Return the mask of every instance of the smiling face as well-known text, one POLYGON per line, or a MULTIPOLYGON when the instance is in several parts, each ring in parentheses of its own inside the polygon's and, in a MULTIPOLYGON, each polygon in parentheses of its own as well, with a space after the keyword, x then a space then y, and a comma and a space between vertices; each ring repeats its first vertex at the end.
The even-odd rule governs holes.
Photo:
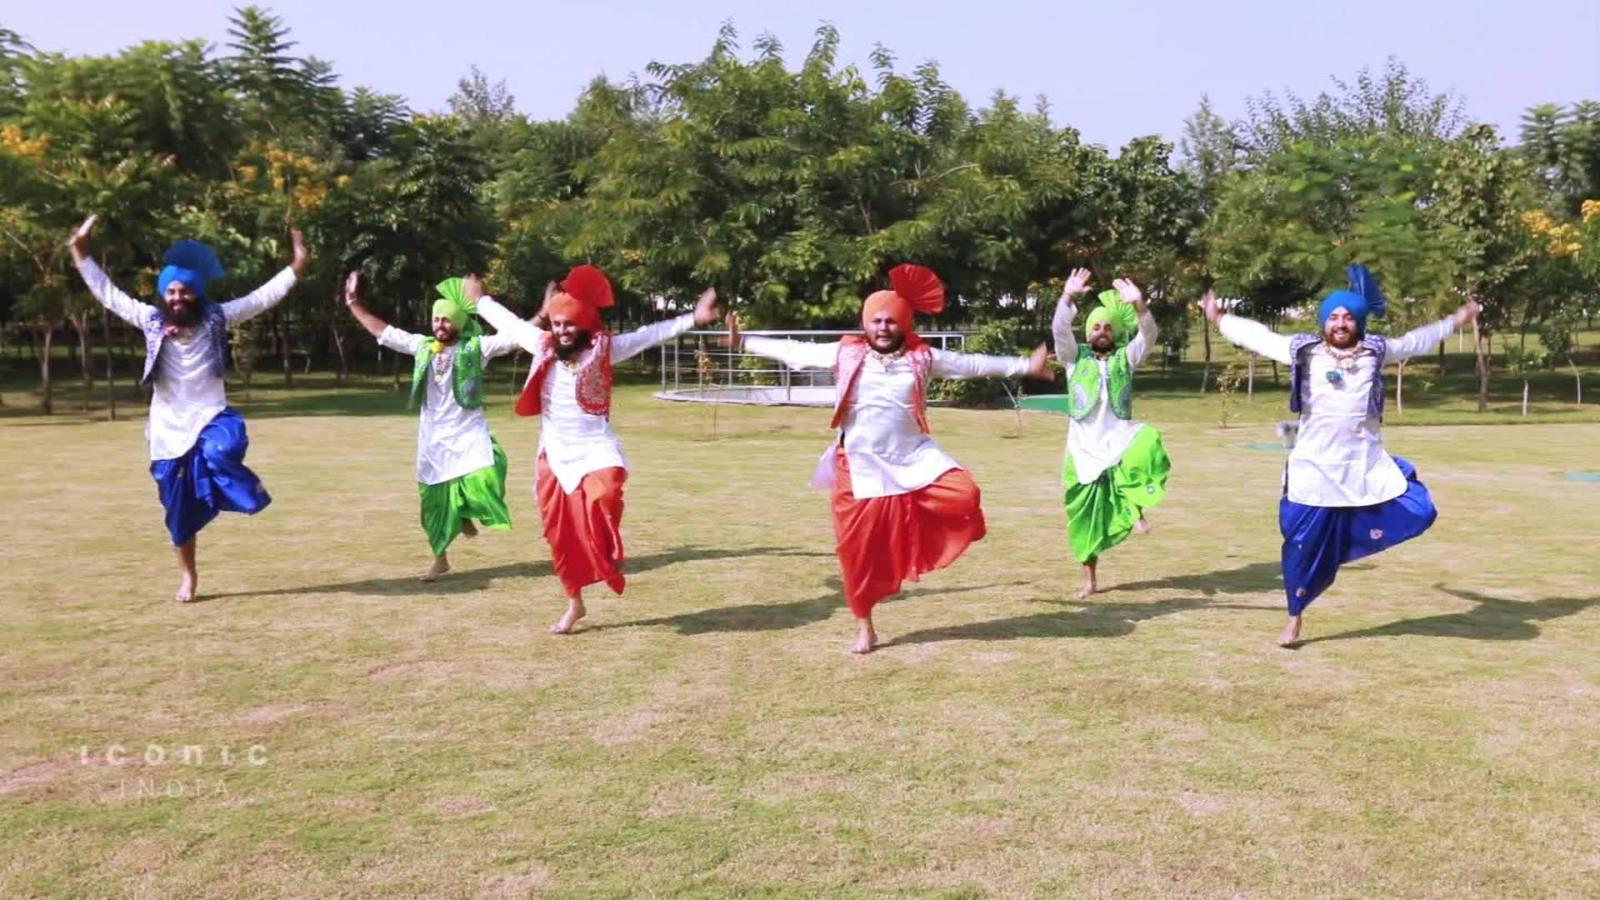
POLYGON ((183 327, 188 327, 197 323, 199 318, 199 297, 186 285, 182 281, 173 280, 168 283, 163 296, 166 307, 165 321, 183 327))
POLYGON ((459 339, 459 332, 448 316, 433 316, 432 321, 432 330, 435 337, 440 343, 448 346, 453 344, 459 339))
POLYGON ((1341 306, 1334 309, 1328 316, 1323 325, 1324 338, 1328 344, 1338 349, 1347 349, 1355 345, 1357 338, 1358 325, 1356 319, 1346 308, 1341 306))
POLYGON ((555 341, 555 352, 560 359, 567 360, 581 353, 591 345, 591 334, 571 319, 556 312, 549 317, 550 329, 555 341))
POLYGON ((883 354, 892 354, 900 350, 904 343, 905 336, 899 322, 887 310, 879 310, 866 322, 865 334, 870 346, 877 352, 883 354))

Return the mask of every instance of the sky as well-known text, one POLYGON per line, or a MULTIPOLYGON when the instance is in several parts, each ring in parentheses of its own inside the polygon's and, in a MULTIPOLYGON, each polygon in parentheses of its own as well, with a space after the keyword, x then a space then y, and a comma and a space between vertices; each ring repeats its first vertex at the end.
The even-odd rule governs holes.
MULTIPOLYGON (((894 51, 902 71, 933 59, 946 81, 977 107, 999 90, 1025 99, 1047 96, 1055 123, 1076 127, 1088 141, 1116 150, 1133 137, 1157 133, 1174 142, 1204 94, 1224 118, 1242 118, 1252 95, 1289 91, 1308 97, 1394 55, 1433 89, 1457 93, 1471 119, 1488 122, 1514 140, 1522 113, 1536 103, 1600 99, 1600 0, 1320 2, 1221 0, 1206 2, 871 2, 755 3, 726 0, 522 2, 376 2, 372 0, 278 0, 264 4, 290 28, 296 54, 330 60, 344 85, 403 95, 416 110, 439 110, 474 63, 493 80, 504 80, 519 110, 537 119, 563 118, 588 80, 601 73, 618 81, 643 72, 650 61, 689 62, 705 57, 722 23, 732 20, 745 51, 762 32, 779 38, 791 63, 802 60, 821 22, 831 23, 842 33, 839 60, 869 69, 868 56, 878 43, 894 51)), ((102 55, 146 39, 202 38, 224 46, 231 4, 158 0, 10 0, 0 22, 41 50, 102 55)))

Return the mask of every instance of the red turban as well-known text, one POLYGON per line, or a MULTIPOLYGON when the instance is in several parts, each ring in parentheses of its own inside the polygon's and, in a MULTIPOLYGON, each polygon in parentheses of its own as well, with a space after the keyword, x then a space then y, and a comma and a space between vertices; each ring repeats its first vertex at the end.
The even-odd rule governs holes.
POLYGON ((599 310, 614 305, 614 296, 610 282, 598 268, 590 265, 580 265, 571 269, 561 284, 561 291, 548 299, 541 312, 548 317, 560 316, 572 322, 580 328, 591 333, 603 330, 599 310))
POLYGON ((889 271, 891 290, 878 291, 868 296, 863 306, 861 319, 864 330, 882 312, 887 312, 900 326, 902 332, 908 337, 914 334, 913 313, 937 314, 945 307, 945 289, 936 275, 926 267, 910 264, 900 264, 889 271))

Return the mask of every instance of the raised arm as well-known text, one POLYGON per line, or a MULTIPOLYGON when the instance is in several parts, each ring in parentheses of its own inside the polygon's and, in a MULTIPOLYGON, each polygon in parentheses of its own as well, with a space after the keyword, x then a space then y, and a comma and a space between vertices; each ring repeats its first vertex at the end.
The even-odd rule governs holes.
POLYGON ((522 319, 490 297, 484 296, 477 300, 476 307, 477 315, 497 331, 496 339, 507 339, 531 353, 540 353, 543 333, 531 323, 522 319))
POLYGON ((1137 332, 1130 340, 1126 349, 1130 367, 1137 368, 1153 346, 1158 333, 1158 328, 1153 316, 1149 311, 1142 291, 1133 281, 1125 279, 1117 279, 1113 283, 1126 301, 1133 303, 1137 311, 1137 332))
POLYGON ((290 229, 293 254, 291 263, 266 283, 248 295, 221 304, 227 323, 231 325, 240 323, 268 311, 284 299, 302 274, 309 260, 309 256, 299 229, 290 229))
MULTIPOLYGON (((514 336, 497 333, 483 334, 479 341, 479 352, 485 363, 490 360, 516 351, 522 345, 514 336)), ((474 308, 484 298, 484 290, 481 278, 475 274, 469 274, 463 278, 465 295, 474 308)))
POLYGON ((695 327, 704 327, 717 321, 719 317, 715 288, 708 288, 699 296, 695 309, 691 312, 678 317, 649 325, 632 332, 616 336, 613 340, 611 354, 614 363, 628 359, 683 333, 695 327))
POLYGON ((1286 365, 1290 363, 1290 338, 1276 333, 1261 323, 1239 316, 1222 313, 1213 291, 1208 290, 1201 300, 1201 305, 1207 319, 1218 327, 1223 336, 1233 344, 1286 365))
POLYGON ((91 294, 112 313, 131 325, 142 327, 147 318, 156 312, 155 307, 136 300, 116 287, 108 276, 87 253, 89 235, 97 220, 97 215, 89 215, 69 239, 68 244, 77 268, 91 294))
POLYGON ((1077 311, 1075 299, 1089 290, 1091 271, 1086 268, 1077 268, 1072 270, 1065 283, 1052 320, 1052 336, 1056 346, 1057 357, 1069 375, 1074 367, 1078 352, 1078 346, 1072 329, 1077 311))
POLYGON ((747 352, 776 360, 793 369, 830 368, 835 364, 840 342, 816 343, 751 335, 740 338, 742 348, 747 352))
POLYGON ((1414 329, 1398 338, 1385 338, 1386 348, 1386 361, 1400 361, 1430 350, 1446 337, 1468 322, 1476 319, 1480 309, 1477 303, 1470 301, 1449 317, 1414 329))
POLYGON ((378 340, 379 344, 395 352, 414 356, 426 337, 390 326, 381 318, 366 308, 359 294, 359 273, 352 271, 346 278, 344 290, 344 301, 349 312, 366 331, 378 340))

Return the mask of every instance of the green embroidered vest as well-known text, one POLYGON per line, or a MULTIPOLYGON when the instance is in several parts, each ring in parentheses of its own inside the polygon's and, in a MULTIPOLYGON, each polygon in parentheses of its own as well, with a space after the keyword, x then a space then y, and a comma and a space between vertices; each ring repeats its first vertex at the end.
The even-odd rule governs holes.
MULTIPOLYGON (((1101 372, 1094 353, 1087 345, 1080 345, 1072 374, 1068 380, 1068 414, 1075 420, 1083 420, 1089 417, 1099 405, 1101 372)), ((1125 346, 1116 349, 1109 357, 1106 371, 1109 384, 1107 392, 1113 414, 1118 418, 1128 421, 1132 416, 1132 370, 1125 346)))
MULTIPOLYGON (((464 409, 476 409, 482 406, 482 379, 483 367, 480 346, 480 336, 475 336, 459 344, 453 363, 453 391, 456 402, 464 409)), ((435 355, 433 339, 427 339, 415 358, 410 397, 408 408, 416 406, 420 398, 424 396, 429 367, 435 355)))

